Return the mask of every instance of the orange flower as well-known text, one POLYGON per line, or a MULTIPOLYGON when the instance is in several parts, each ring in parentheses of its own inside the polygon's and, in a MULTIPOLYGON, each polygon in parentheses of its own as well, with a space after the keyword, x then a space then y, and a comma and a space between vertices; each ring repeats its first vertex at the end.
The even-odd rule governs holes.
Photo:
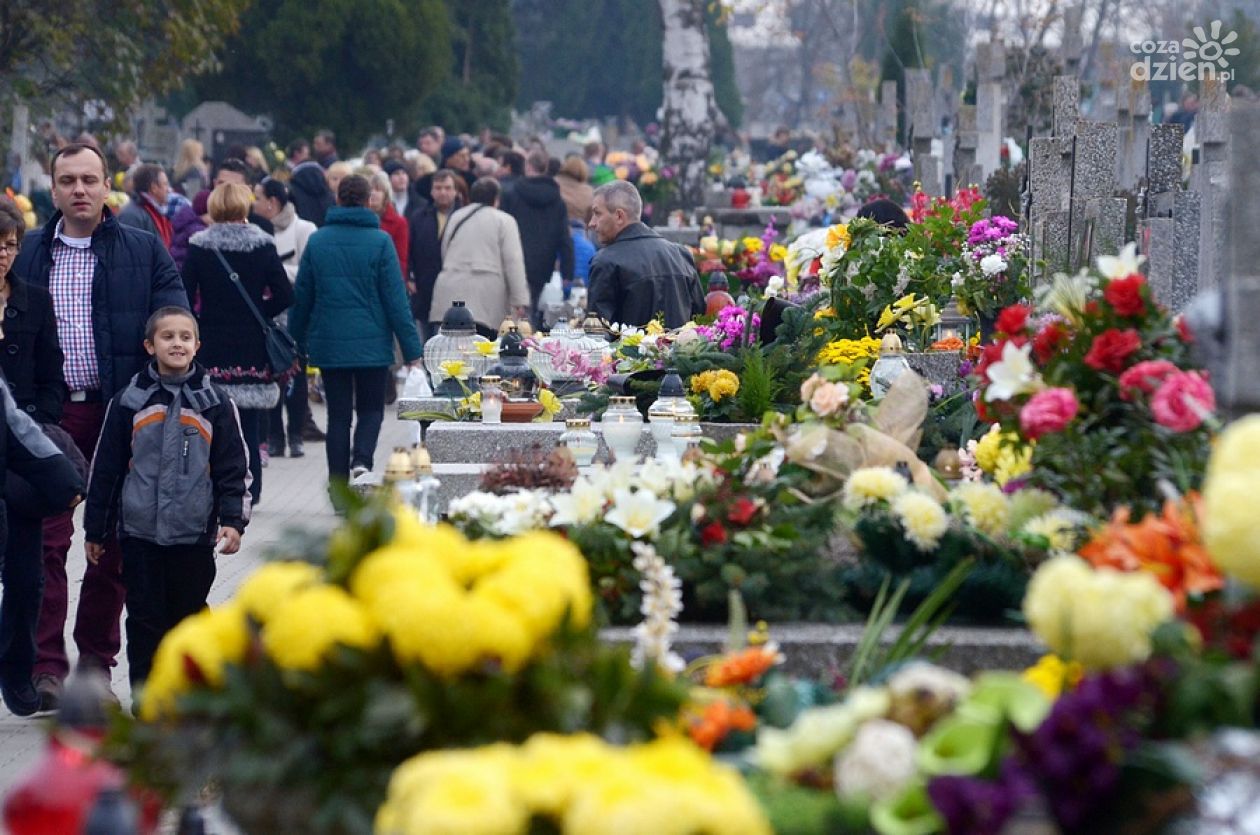
POLYGON ((772 641, 762 646, 749 648, 719 660, 709 667, 706 673, 705 684, 709 687, 723 687, 750 683, 758 678, 771 668, 784 660, 784 656, 778 652, 778 645, 772 641))
POLYGON ((693 742, 710 752, 733 731, 752 731, 757 725, 756 716, 750 708, 743 704, 736 706, 724 700, 718 700, 707 705, 700 717, 692 722, 688 729, 693 742))
POLYGON ((935 351, 941 351, 960 352, 967 346, 961 338, 955 336, 935 341, 930 345, 930 350, 935 351))
POLYGON ((1129 508, 1117 508, 1111 522, 1095 534, 1091 541, 1080 550, 1079 555, 1096 567, 1107 567, 1124 571, 1144 570, 1153 574, 1174 596, 1179 614, 1185 612, 1187 594, 1202 594, 1221 589, 1223 580, 1202 545, 1198 523, 1201 512, 1199 494, 1191 492, 1182 502, 1167 500, 1161 514, 1148 513, 1139 523, 1131 523, 1129 508))

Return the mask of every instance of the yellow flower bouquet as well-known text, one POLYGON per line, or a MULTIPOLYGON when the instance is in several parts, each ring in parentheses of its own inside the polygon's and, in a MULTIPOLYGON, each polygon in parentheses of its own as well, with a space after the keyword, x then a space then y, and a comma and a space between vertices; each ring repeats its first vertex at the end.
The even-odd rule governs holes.
POLYGON ((621 740, 650 740, 655 724, 676 714, 685 693, 656 669, 633 669, 627 649, 600 645, 591 620, 592 598, 586 561, 573 544, 549 531, 474 543, 452 528, 426 526, 407 510, 351 498, 350 523, 305 548, 296 534, 288 554, 255 570, 228 604, 189 617, 163 639, 147 684, 138 694, 139 719, 122 721, 110 744, 111 757, 128 767, 134 778, 172 797, 196 794, 212 779, 222 788, 225 808, 248 832, 366 832, 386 794, 391 772, 407 758, 437 749, 526 740, 536 733, 616 733, 621 740))

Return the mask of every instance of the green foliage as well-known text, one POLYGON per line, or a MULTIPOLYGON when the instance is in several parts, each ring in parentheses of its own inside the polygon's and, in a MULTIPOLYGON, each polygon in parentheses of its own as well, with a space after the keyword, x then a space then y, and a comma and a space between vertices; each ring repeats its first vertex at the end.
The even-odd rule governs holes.
POLYGON ((827 324, 833 339, 846 338, 855 339, 868 336, 870 327, 878 318, 884 307, 896 301, 903 246, 902 238, 868 218, 856 218, 847 225, 851 242, 830 278, 831 307, 835 312, 834 319, 827 324))
MULTIPOLYGON (((662 20, 656 0, 517 0, 512 7, 522 79, 516 98, 517 108, 526 109, 539 100, 553 102, 555 115, 573 118, 616 117, 632 119, 642 125, 654 121, 662 100, 662 20)), ((709 10, 710 65, 718 105, 732 125, 738 125, 743 113, 736 86, 732 50, 714 9, 709 10)))
POLYGON ((786 835, 855 835, 869 831, 864 810, 848 809, 842 804, 834 791, 821 791, 812 787, 806 787, 761 771, 755 771, 744 778, 765 812, 774 832, 786 835))
POLYGON ((340 146, 351 150, 373 133, 382 132, 389 117, 402 127, 418 124, 417 103, 446 83, 452 52, 452 26, 444 0, 327 0, 314 4, 300 0, 256 0, 241 19, 240 33, 227 44, 221 72, 198 80, 197 88, 202 97, 226 100, 248 111, 273 114, 277 136, 310 135, 315 129, 330 128, 337 134, 340 146))
POLYGON ((749 347, 741 350, 742 370, 740 377, 740 387, 737 398, 742 413, 752 419, 757 420, 767 412, 772 410, 775 400, 776 387, 770 364, 765 355, 759 347, 749 347))
POLYGON ((515 36, 509 0, 447 0, 451 23, 452 68, 449 77, 419 107, 420 123, 444 125, 448 132, 475 132, 486 125, 505 131, 510 124, 510 107, 516 94, 519 72, 517 56, 513 47, 515 36))
POLYGON ((1253 90, 1260 88, 1260 27, 1239 8, 1221 30, 1223 35, 1231 30, 1238 32, 1238 38, 1229 45, 1239 49, 1239 55, 1229 57, 1229 69, 1233 74, 1227 86, 1232 92, 1237 85, 1243 85, 1253 90))
POLYGON ((146 99, 180 88, 188 77, 215 67, 217 53, 227 37, 237 30, 249 0, 115 0, 111 2, 82 2, 46 3, 33 0, 0 0, 0 109, 18 100, 79 108, 87 101, 102 101, 114 111, 113 129, 125 130, 129 111, 146 99))

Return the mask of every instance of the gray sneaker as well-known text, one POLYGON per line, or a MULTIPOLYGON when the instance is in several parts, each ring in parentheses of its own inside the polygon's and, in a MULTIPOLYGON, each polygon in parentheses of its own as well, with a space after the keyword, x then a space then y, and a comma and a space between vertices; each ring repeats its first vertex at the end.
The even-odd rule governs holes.
POLYGON ((42 673, 34 677, 34 686, 39 698, 39 712, 55 711, 59 708, 62 688, 62 681, 52 674, 42 673))

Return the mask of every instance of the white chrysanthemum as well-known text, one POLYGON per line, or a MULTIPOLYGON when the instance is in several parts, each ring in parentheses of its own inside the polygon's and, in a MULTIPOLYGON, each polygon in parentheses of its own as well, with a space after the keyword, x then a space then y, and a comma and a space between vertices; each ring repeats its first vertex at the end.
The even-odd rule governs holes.
POLYGON ((1073 553, 1079 543, 1079 534, 1081 526, 1089 522, 1090 518, 1087 514, 1068 508, 1060 507, 1038 516, 1027 522, 1023 528, 1023 534, 1045 538, 1051 552, 1073 553))
POLYGON ((1006 270, 1008 265, 1005 259, 1000 255, 995 253, 986 256, 981 259, 979 263, 980 268, 985 276, 993 276, 1006 270))
POLYGON ((936 548, 942 535, 946 532, 949 526, 949 519, 942 506, 929 496, 917 491, 906 491, 892 500, 892 510, 898 517, 905 532, 907 539, 923 552, 930 552, 936 548))
POLYGON ((843 490, 843 503, 849 510, 857 510, 880 501, 889 501, 905 492, 908 486, 907 480, 900 474, 888 467, 868 467, 856 470, 848 477, 843 490))
POLYGON ((955 507, 963 516, 967 523, 988 536, 999 536, 1005 532, 1009 516, 1009 500, 1000 488, 993 484, 981 482, 966 482, 957 486, 950 494, 955 507))
POLYGON ((871 719, 862 725, 851 744, 837 757, 835 767, 835 785, 837 794, 843 799, 864 798, 875 801, 887 800, 898 794, 917 774, 916 755, 918 744, 914 734, 903 725, 884 719, 871 719))

